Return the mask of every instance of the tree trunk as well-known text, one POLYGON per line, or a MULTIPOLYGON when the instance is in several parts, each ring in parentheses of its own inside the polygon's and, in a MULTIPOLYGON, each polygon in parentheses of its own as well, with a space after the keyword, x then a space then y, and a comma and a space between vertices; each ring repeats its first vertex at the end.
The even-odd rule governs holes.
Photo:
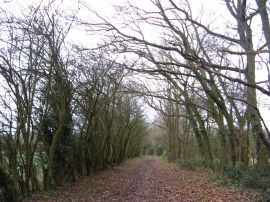
POLYGON ((16 186, 9 175, 4 171, 1 165, 0 166, 0 189, 3 189, 3 197, 6 202, 15 202, 17 199, 18 194, 15 188, 16 186))

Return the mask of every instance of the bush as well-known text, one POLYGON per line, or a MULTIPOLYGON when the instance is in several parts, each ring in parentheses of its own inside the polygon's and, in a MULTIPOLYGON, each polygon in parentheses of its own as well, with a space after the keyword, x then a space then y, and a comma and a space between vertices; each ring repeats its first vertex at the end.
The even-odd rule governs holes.
POLYGON ((244 184, 242 185, 248 188, 261 189, 265 189, 267 188, 267 184, 266 182, 262 180, 261 175, 260 173, 256 172, 253 170, 254 171, 249 171, 245 172, 241 180, 241 184, 244 184))
POLYGON ((185 168, 189 170, 196 170, 195 166, 193 161, 187 161, 183 162, 177 162, 177 166, 178 165, 181 167, 185 168))
POLYGON ((238 180, 242 179, 243 176, 245 171, 242 167, 238 166, 237 166, 227 165, 229 166, 224 166, 223 168, 223 172, 226 174, 228 178, 238 181, 238 180))
POLYGON ((265 196, 266 200, 266 201, 270 202, 270 188, 268 188, 266 192, 266 198, 265 196))
POLYGON ((214 168, 214 167, 213 163, 211 163, 203 159, 200 159, 195 161, 195 165, 200 167, 209 168, 213 170, 214 168))
POLYGON ((211 168, 212 170, 212 164, 211 164, 205 160, 197 159, 199 160, 193 160, 183 161, 179 161, 181 160, 176 161, 176 164, 181 167, 191 170, 196 170, 196 167, 198 167, 211 168))
POLYGON ((256 191, 257 192, 261 194, 263 198, 263 201, 268 201, 270 202, 270 174, 265 172, 263 173, 253 168, 247 168, 239 165, 237 166, 227 166, 223 167, 223 171, 226 175, 228 179, 223 179, 220 184, 223 185, 227 186, 236 185, 241 185, 246 188, 255 189, 256 191))
POLYGON ((245 187, 248 188, 258 189, 265 190, 270 186, 269 179, 266 177, 264 180, 262 173, 261 173, 257 170, 245 168, 240 166, 226 166, 223 168, 223 172, 227 175, 227 177, 233 180, 237 183, 239 183, 245 187))

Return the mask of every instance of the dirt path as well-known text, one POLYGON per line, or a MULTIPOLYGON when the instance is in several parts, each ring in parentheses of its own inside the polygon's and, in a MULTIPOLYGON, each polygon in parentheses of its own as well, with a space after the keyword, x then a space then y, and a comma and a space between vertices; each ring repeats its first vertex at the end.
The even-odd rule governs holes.
POLYGON ((195 201, 255 201, 248 198, 246 193, 241 193, 235 190, 222 187, 222 188, 209 181, 212 174, 204 170, 193 171, 182 169, 162 163, 152 158, 145 159, 137 159, 126 163, 113 169, 98 173, 98 174, 80 179, 74 183, 58 189, 58 191, 35 196, 32 201, 81 201, 110 202, 114 201, 119 202, 144 202, 195 201))

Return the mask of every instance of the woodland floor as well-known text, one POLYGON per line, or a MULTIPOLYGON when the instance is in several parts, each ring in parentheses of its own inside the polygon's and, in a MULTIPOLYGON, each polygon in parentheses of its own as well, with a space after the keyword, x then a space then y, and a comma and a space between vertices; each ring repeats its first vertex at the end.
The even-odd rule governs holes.
POLYGON ((172 165, 152 157, 145 157, 131 160, 120 166, 100 172, 94 175, 88 177, 80 178, 74 183, 58 188, 57 191, 43 193, 35 195, 32 199, 25 200, 25 202, 35 201, 82 201, 105 202, 152 202, 195 201, 201 201, 205 202, 212 201, 259 201, 258 196, 254 195, 250 192, 228 187, 220 187, 213 179, 214 174, 210 171, 200 168, 193 170, 189 170, 172 165))

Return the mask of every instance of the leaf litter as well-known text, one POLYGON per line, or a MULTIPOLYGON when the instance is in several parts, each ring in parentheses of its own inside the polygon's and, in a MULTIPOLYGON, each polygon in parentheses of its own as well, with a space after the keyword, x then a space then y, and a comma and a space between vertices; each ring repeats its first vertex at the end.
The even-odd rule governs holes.
POLYGON ((184 168, 180 168, 171 164, 165 163, 153 157, 144 157, 127 161, 123 164, 114 168, 105 170, 89 176, 80 178, 75 182, 60 187, 55 191, 41 193, 33 195, 31 199, 24 200, 24 202, 43 202, 64 201, 71 202, 75 201, 86 202, 134 202, 169 202, 184 201, 188 202, 197 201, 202 201, 206 202, 211 201, 215 202, 232 201, 241 201, 245 202, 252 201, 260 201, 257 195, 253 196, 247 191, 225 187, 220 187, 212 181, 208 179, 214 174, 205 169, 188 170, 184 168))

